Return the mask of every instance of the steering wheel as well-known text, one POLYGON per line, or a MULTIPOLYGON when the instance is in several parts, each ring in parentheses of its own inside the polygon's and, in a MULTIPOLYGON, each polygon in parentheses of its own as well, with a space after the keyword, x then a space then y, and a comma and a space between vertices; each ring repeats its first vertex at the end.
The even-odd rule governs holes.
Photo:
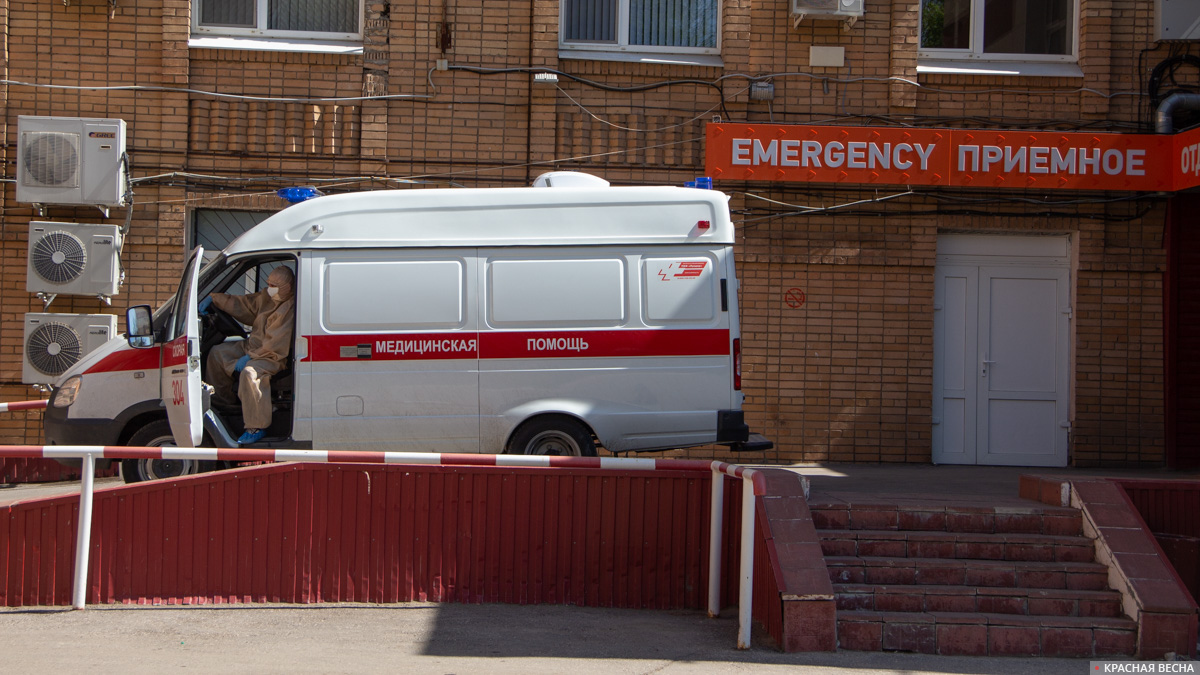
POLYGON ((206 314, 201 315, 201 352, 206 359, 209 349, 223 342, 230 336, 247 337, 247 332, 239 322, 226 312, 212 305, 206 314))
POLYGON ((208 313, 204 317, 204 328, 206 331, 211 330, 220 333, 223 337, 236 336, 244 338, 247 337, 247 333, 242 324, 235 319, 228 313, 214 306, 210 306, 208 313))

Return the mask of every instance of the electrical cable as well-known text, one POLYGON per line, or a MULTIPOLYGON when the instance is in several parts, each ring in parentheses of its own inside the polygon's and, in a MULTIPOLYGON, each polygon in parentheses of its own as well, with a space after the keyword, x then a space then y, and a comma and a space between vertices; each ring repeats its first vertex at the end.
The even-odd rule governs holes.
POLYGON ((382 100, 429 99, 434 96, 423 94, 399 94, 347 97, 276 97, 229 94, 182 87, 171 87, 155 85, 116 85, 110 86, 88 85, 61 85, 25 82, 14 80, 0 79, 0 85, 40 88, 75 91, 128 91, 135 92, 146 91, 170 93, 185 93, 208 97, 236 100, 267 102, 310 103, 331 103, 382 100))
MULTIPOLYGON (((569 99, 570 101, 594 119, 601 123, 620 130, 636 133, 655 133, 689 125, 702 118, 724 104, 719 104, 683 122, 654 129, 638 129, 619 125, 608 121, 597 115, 556 84, 556 89, 569 99)), ((747 90, 743 90, 734 94, 735 97, 747 90)))

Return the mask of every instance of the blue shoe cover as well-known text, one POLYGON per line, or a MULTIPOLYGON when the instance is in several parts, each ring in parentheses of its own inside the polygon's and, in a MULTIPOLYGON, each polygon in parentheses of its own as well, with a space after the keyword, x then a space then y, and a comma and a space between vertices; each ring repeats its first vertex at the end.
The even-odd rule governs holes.
POLYGON ((254 431, 245 431, 238 440, 239 445, 246 445, 255 443, 262 439, 265 435, 265 430, 260 430, 254 431))

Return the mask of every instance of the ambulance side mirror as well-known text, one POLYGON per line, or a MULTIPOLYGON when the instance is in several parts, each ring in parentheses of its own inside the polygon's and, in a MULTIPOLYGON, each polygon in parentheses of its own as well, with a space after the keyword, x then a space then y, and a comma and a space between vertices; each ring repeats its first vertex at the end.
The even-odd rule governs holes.
POLYGON ((140 305, 129 308, 126 313, 127 334, 127 342, 131 347, 144 349, 154 347, 154 342, 151 309, 148 305, 140 305))

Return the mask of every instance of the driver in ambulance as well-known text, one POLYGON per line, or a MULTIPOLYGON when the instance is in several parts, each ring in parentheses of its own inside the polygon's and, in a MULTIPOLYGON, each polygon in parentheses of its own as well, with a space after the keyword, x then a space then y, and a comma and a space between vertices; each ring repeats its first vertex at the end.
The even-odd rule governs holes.
POLYGON ((222 343, 211 349, 207 361, 207 380, 214 388, 214 403, 232 407, 238 403, 232 397, 233 378, 238 376, 238 396, 241 402, 245 431, 238 440, 240 445, 252 444, 262 439, 271 422, 272 412, 270 382, 271 376, 283 369, 290 353, 294 322, 294 275, 287 267, 279 266, 268 275, 266 290, 242 296, 214 292, 199 305, 199 312, 205 315, 213 304, 240 322, 252 326, 246 340, 222 343))

